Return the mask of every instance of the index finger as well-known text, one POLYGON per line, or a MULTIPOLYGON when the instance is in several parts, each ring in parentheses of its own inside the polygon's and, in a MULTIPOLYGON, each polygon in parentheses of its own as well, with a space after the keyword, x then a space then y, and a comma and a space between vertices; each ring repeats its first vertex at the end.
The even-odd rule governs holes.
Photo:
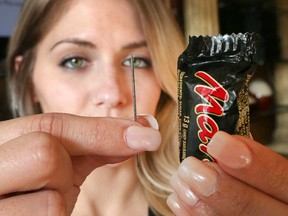
POLYGON ((288 203, 288 161, 284 158, 261 144, 250 139, 238 136, 232 136, 222 132, 217 132, 208 145, 208 153, 216 158, 221 168, 226 172, 240 180, 286 203, 288 203))
MULTIPOLYGON (((6 121, 0 122, 0 145, 15 138, 31 132, 40 131, 50 134, 58 139, 58 140, 71 155, 89 155, 114 156, 127 156, 135 154, 145 150, 145 146, 141 148, 132 148, 128 146, 126 134, 127 130, 130 126, 141 126, 136 122, 131 120, 116 118, 81 117, 76 115, 55 113, 45 113, 47 114, 42 114, 23 117, 6 121)), ((160 133, 152 128, 147 128, 143 133, 147 132, 147 139, 151 139, 151 131, 159 139, 160 133)), ((160 140, 154 139, 155 143, 151 143, 151 146, 158 145, 160 140)))

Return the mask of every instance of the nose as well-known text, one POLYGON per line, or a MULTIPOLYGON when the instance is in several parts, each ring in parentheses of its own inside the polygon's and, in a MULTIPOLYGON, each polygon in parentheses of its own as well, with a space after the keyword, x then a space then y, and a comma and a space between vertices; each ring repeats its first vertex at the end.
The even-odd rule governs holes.
POLYGON ((98 107, 106 108, 109 109, 117 107, 121 107, 127 104, 129 96, 129 87, 127 84, 125 76, 121 76, 121 74, 115 73, 104 72, 100 74, 96 77, 97 81, 94 83, 95 87, 93 91, 94 104, 98 107))

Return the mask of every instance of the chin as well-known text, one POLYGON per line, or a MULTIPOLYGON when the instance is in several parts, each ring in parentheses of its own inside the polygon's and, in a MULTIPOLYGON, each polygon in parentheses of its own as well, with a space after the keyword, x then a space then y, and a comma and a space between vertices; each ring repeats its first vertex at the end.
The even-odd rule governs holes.
POLYGON ((133 157, 131 158, 126 160, 119 163, 111 164, 104 165, 106 166, 104 167, 113 168, 120 168, 124 166, 131 165, 131 164, 134 165, 135 161, 135 157, 133 157))

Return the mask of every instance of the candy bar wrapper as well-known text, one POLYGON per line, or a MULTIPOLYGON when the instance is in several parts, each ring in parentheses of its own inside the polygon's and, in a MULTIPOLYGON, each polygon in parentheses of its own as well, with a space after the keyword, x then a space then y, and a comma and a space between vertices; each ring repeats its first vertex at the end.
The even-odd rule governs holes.
POLYGON ((186 49, 178 58, 178 113, 180 152, 180 161, 189 156, 193 156, 201 160, 216 161, 207 153, 207 144, 215 133, 220 130, 232 134, 238 134, 247 137, 250 135, 250 127, 248 89, 248 83, 256 68, 256 43, 258 35, 252 33, 210 36, 189 37, 189 43, 186 49))

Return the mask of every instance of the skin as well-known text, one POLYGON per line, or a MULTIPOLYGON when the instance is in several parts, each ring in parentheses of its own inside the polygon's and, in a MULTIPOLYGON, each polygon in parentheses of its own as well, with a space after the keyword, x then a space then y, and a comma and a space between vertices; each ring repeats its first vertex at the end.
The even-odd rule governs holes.
MULTIPOLYGON (((102 118, 82 117, 65 114, 44 114, 17 118, 12 120, 0 122, 0 162, 1 168, 0 183, 5 186, 0 188, 0 215, 14 216, 21 215, 45 215, 49 216, 58 215, 70 215, 73 209, 80 191, 79 188, 89 173, 93 170, 106 164, 117 163, 126 160, 132 156, 144 151, 153 151, 158 148, 161 142, 161 138, 158 131, 149 127, 144 127, 134 121, 122 119, 110 118, 102 118)), ((148 125, 146 119, 142 117, 138 119, 146 125, 148 125)))
MULTIPOLYGON (((152 62, 139 19, 129 0, 96 0, 87 0, 83 1, 75 1, 70 8, 57 23, 38 46, 37 59, 33 73, 34 95, 34 100, 40 103, 44 112, 56 112, 71 113, 83 116, 112 117, 121 117, 128 118, 133 116, 133 105, 130 58, 133 53, 135 60, 135 70, 138 113, 150 114, 154 115, 161 91, 152 66, 152 62), (81 19, 74 19, 80 15, 81 19), (148 95, 147 92, 154 92, 148 95)), ((73 215, 112 215, 116 212, 120 215, 130 215, 137 213, 137 215, 147 215, 148 205, 136 174, 134 158, 116 166, 106 166, 98 169, 92 173, 81 188, 81 193, 74 211, 73 215), (135 196, 130 196, 132 191, 135 196)))
POLYGON ((273 215, 277 216, 286 215, 288 210, 287 182, 288 180, 288 163, 286 159, 253 140, 235 135, 231 136, 223 132, 217 132, 208 145, 208 153, 218 160, 218 164, 203 162, 191 157, 184 160, 181 164, 177 172, 171 180, 171 184, 175 192, 166 201, 176 216, 194 215, 245 215, 249 216, 258 215, 273 215))
MULTIPOLYGON (((153 116, 160 96, 161 90, 152 67, 152 62, 139 19, 129 0, 85 0, 74 1, 69 9, 51 29, 37 47, 37 51, 35 67, 32 75, 33 87, 32 97, 35 102, 39 102, 44 113, 66 113, 75 114, 83 118, 63 114, 32 116, 1 123, 1 142, 3 146, 3 165, 13 162, 6 170, 12 174, 6 176, 2 175, 2 183, 12 185, 2 192, 3 198, 0 203, 0 213, 4 215, 13 215, 13 207, 17 202, 17 210, 22 209, 26 205, 25 210, 27 215, 36 215, 41 211, 51 215, 70 215, 77 200, 73 215, 115 215, 148 215, 148 205, 141 186, 136 174, 134 157, 129 157, 146 150, 154 151, 158 148, 161 141, 159 132, 151 127, 157 123, 153 116), (131 83, 131 72, 130 57, 133 53, 135 60, 135 70, 138 113, 151 114, 137 118, 139 123, 129 120, 121 120, 113 117, 126 118, 133 116, 133 101, 131 83), (16 179, 14 170, 21 170, 26 180, 22 182, 10 181, 11 178, 16 179), (37 190, 37 192, 14 196, 15 192, 37 190), (8 144, 15 146, 12 150, 4 150, 8 144), (12 128, 14 132, 7 136, 4 132, 12 128), (7 193, 12 193, 12 197, 6 198, 7 193), (21 143, 28 143, 28 149, 21 143), (108 118, 91 118, 92 117, 109 117, 108 118), (29 209, 30 205, 37 206, 33 208, 29 209), (129 125, 138 125, 130 128, 129 125), (81 194, 79 189, 81 185, 81 194)), ((20 55, 17 59, 17 67, 23 60, 20 55)))
MULTIPOLYGON (((83 1, 76 1, 47 35, 38 47, 37 59, 33 73, 34 93, 34 100, 40 103, 44 112, 56 112, 71 113, 83 116, 112 117, 122 117, 127 118, 133 116, 133 105, 130 58, 133 53, 135 60, 135 70, 138 113, 145 113, 154 115, 161 91, 152 66, 152 62, 139 19, 130 2, 126 0, 114 0, 110 1, 104 0, 87 0, 83 1), (81 19, 74 19, 80 15, 81 19), (147 92, 154 92, 148 95, 147 92)), ((130 215, 137 213, 137 215, 147 215, 148 205, 136 174, 134 163, 133 159, 114 166, 105 166, 94 171, 85 182, 81 189, 81 193, 74 211, 74 215, 113 215, 116 211, 120 215, 130 215), (133 190, 134 196, 130 196, 133 190)))
MULTIPOLYGON (((74 214, 95 215, 124 215, 147 215, 147 205, 135 174, 135 170, 131 168, 134 161, 130 158, 143 151, 154 151, 159 147, 161 139, 158 131, 130 120, 115 118, 96 118, 82 116, 107 116, 127 118, 133 114, 130 75, 125 74, 131 70, 123 66, 124 59, 132 54, 137 55, 138 49, 129 49, 126 54, 121 53, 126 38, 130 38, 132 28, 126 27, 132 19, 139 35, 143 35, 136 17, 125 20, 132 14, 125 2, 121 0, 121 10, 116 10, 118 14, 117 19, 110 14, 103 15, 106 10, 95 12, 95 5, 99 2, 109 8, 114 6, 103 0, 95 1, 74 1, 82 5, 77 12, 72 13, 74 6, 62 18, 70 16, 68 24, 72 25, 71 29, 63 27, 58 31, 56 25, 39 46, 33 78, 34 88, 33 97, 35 102, 40 102, 44 112, 66 112, 78 114, 83 117, 65 114, 45 114, 14 119, 0 123, 0 164, 1 168, 0 185, 6 185, 0 189, 0 215, 70 215, 78 198, 74 214), (62 49, 72 49, 65 52, 73 53, 77 46, 78 55, 88 52, 92 57, 83 70, 77 71, 60 68, 62 49), (49 39, 53 30, 55 38, 61 41, 64 33, 96 44, 97 49, 85 46, 58 43, 49 39), (119 30, 117 24, 109 34, 104 31, 104 23, 109 17, 116 23, 125 25, 125 32, 119 30), (95 28, 102 23, 102 38, 98 38, 95 28), (113 42, 118 34, 124 34, 130 32, 117 43, 113 42), (91 25, 91 32, 78 30, 91 25), (82 22, 74 17, 86 19, 88 15, 90 22, 82 22), (94 18, 102 15, 102 22, 94 22, 94 18), (120 77, 116 72, 116 68, 123 72, 120 77), (104 68, 107 79, 103 79, 104 68), (84 7, 86 12, 79 14, 84 7), (93 9, 93 15, 87 12, 93 9), (111 37, 110 43, 104 43, 111 37), (132 196, 131 190, 135 191, 132 196), (103 83, 107 83, 100 88, 103 83), (103 91, 107 86, 111 86, 103 91), (82 191, 79 196, 81 186, 82 191)), ((168 199, 167 203, 176 215, 285 215, 288 209, 287 184, 288 179, 287 160, 253 140, 218 132, 208 145, 208 152, 218 160, 218 164, 204 163, 194 158, 189 158, 183 162, 171 180, 171 184, 175 191, 168 199), (197 175, 203 178, 190 178, 197 175)), ((138 112, 154 114, 160 91, 155 78, 151 70, 141 70, 136 73, 137 98, 138 112), (148 98, 147 92, 152 92, 151 88, 146 88, 146 83, 155 88, 148 98)), ((138 119, 143 125, 148 126, 147 119, 138 119)), ((144 39, 136 37, 138 42, 144 39)))
POLYGON ((66 112, 86 116, 94 116, 129 117, 133 116, 130 57, 133 53, 135 60, 135 69, 138 113, 154 114, 160 95, 161 90, 154 73, 152 66, 152 62, 143 32, 140 26, 140 21, 134 9, 127 0, 112 0, 108 1, 102 0, 85 0, 74 3, 38 46, 37 59, 33 75, 35 101, 40 103, 44 112, 66 112), (75 19, 78 15, 82 19, 75 19), (154 92, 148 95, 147 92, 154 92))

